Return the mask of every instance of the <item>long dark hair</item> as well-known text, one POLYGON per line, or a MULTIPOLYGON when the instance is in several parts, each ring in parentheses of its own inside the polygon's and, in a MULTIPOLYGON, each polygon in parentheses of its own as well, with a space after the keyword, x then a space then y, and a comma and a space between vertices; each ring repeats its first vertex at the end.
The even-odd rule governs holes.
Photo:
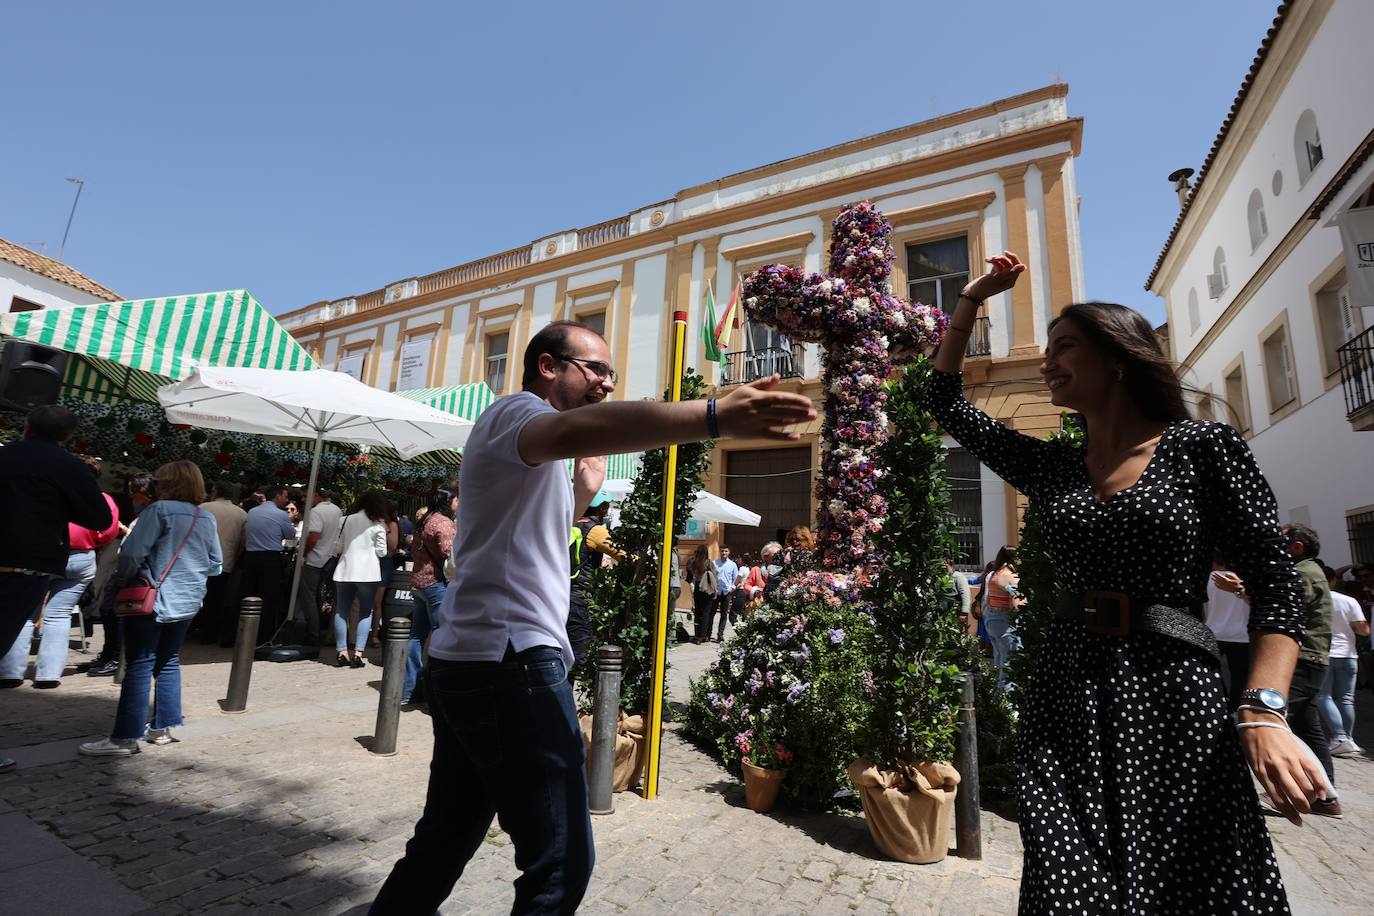
POLYGON ((381 491, 371 490, 359 495, 348 514, 364 513, 372 522, 385 522, 389 519, 388 506, 388 501, 381 491))
POLYGON ((1120 304, 1092 301, 1068 305, 1049 325, 1050 331, 1064 319, 1072 319, 1089 340, 1104 351, 1108 358, 1121 364, 1123 371, 1122 379, 1135 407, 1148 419, 1168 423, 1191 418, 1183 396, 1183 387, 1175 366, 1163 351, 1150 323, 1136 311, 1120 304))
POLYGON ((1015 567, 1017 562, 1018 551, 1015 546, 1006 545, 1000 548, 993 563, 990 564, 994 573, 1004 567, 1015 567))
POLYGON ((436 512, 452 519, 453 513, 451 504, 454 497, 458 496, 458 484, 453 481, 435 489, 429 500, 428 507, 430 512, 436 512))

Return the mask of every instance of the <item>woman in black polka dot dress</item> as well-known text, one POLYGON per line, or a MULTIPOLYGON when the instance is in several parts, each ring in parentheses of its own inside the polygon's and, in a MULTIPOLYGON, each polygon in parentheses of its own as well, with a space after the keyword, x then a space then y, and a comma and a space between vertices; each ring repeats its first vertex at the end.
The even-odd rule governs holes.
MULTIPOLYGON (((1286 896, 1244 756, 1283 812, 1297 820, 1318 791, 1314 772, 1287 732, 1272 728, 1237 729, 1228 715, 1218 663, 1201 643, 1135 626, 1124 636, 1089 628, 1071 607, 1053 623, 1040 650, 1017 738, 1018 807, 1025 854, 1020 903, 1021 913, 1288 913, 1286 896)), ((945 430, 1031 500, 1040 514, 1060 586, 1068 595, 1099 589, 1130 595, 1135 613, 1145 603, 1187 610, 1201 604, 1214 549, 1234 558, 1251 598, 1254 664, 1249 685, 1287 692, 1302 624, 1301 585, 1280 535, 1274 498, 1244 440, 1228 425, 1189 420, 1176 375, 1143 317, 1122 306, 1097 303, 1070 306, 1052 327, 1042 370, 1055 405, 1085 415, 1087 448, 1033 439, 1000 425, 963 398, 960 367, 967 334, 982 299, 1010 288, 1024 268, 1009 252, 966 288, 952 316, 951 330, 936 359, 927 401, 945 430)))

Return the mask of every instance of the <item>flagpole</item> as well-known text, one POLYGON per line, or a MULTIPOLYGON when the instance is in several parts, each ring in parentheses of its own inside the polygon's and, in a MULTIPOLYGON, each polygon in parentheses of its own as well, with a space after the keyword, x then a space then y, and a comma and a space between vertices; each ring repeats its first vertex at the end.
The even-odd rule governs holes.
MULTIPOLYGON (((667 636, 670 623, 669 592, 673 539, 676 528, 675 515, 677 445, 668 446, 664 474, 663 536, 659 559, 657 611, 654 632, 653 675, 649 711, 644 798, 651 800, 657 797, 659 780, 667 636)), ((674 311, 674 344, 670 394, 670 402, 680 402, 684 359, 687 318, 686 311, 674 311)))

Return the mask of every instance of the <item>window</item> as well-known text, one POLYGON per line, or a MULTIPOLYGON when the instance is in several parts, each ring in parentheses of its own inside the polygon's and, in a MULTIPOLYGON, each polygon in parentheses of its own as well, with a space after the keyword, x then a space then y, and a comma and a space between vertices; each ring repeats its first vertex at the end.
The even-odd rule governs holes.
POLYGON ((1374 563, 1374 508, 1365 508, 1347 512, 1348 537, 1352 562, 1365 564, 1374 563))
POLYGON ((1224 378, 1224 394, 1229 415, 1228 420, 1235 428, 1243 433, 1249 432, 1250 426, 1248 398, 1247 398, 1243 363, 1239 360, 1227 373, 1224 378))
POLYGON ((1190 334, 1196 334, 1200 326, 1200 314, 1199 301, 1196 289, 1189 289, 1187 301, 1187 310, 1190 334))
POLYGON ((1313 110, 1309 109, 1302 112, 1297 122, 1294 135, 1294 148, 1300 185, 1304 183, 1322 160, 1323 154, 1316 119, 1313 110))
POLYGON ((13 296, 11 301, 10 310, 12 313, 41 310, 41 306, 37 304, 21 298, 17 296, 13 296))
POLYGON ((493 392, 499 395, 504 393, 507 373, 507 358, 509 343, 509 332, 498 333, 487 336, 486 347, 486 382, 493 392))
POLYGON ((606 331, 606 312, 604 311, 580 315, 577 319, 578 321, 604 338, 606 331))
POLYGON ((1215 399, 1209 386, 1198 393, 1198 397, 1196 405, 1196 415, 1198 419, 1212 421, 1216 420, 1215 411, 1215 399))
POLYGON ((1213 273, 1208 278, 1209 297, 1214 300, 1219 299, 1229 286, 1229 276, 1224 249, 1219 246, 1214 252, 1213 265, 1213 273))
POLYGON ((946 463, 950 496, 950 510, 956 521, 954 532, 956 547, 955 565, 962 570, 974 572, 981 570, 983 518, 981 490, 981 467, 978 459, 962 448, 950 448, 947 453, 946 463))
POLYGON ((906 246, 908 269, 908 297, 911 301, 937 307, 948 313, 952 312, 960 292, 969 280, 969 248, 966 234, 930 242, 910 243, 906 246))
POLYGON ((1252 250, 1257 249, 1259 245, 1268 235, 1268 227, 1261 192, 1257 188, 1252 191, 1247 207, 1247 217, 1252 250))
POLYGON ((1266 384, 1271 414, 1294 401, 1297 395, 1296 379, 1286 325, 1282 324, 1266 337, 1262 343, 1266 384))
POLYGON ((1321 289, 1314 294, 1314 305, 1323 363, 1323 375, 1329 378, 1339 373, 1339 357, 1338 348, 1360 334, 1360 310, 1353 304, 1349 285, 1346 281, 1346 273, 1343 268, 1321 289))

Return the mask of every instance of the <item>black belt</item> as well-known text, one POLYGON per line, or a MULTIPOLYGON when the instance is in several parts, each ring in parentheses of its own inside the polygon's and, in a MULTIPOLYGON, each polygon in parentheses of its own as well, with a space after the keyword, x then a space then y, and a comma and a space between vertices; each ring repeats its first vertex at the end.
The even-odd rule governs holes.
POLYGON ((1147 596, 1133 596, 1122 592, 1090 590, 1083 592, 1066 594, 1061 597, 1055 613, 1058 618, 1081 622, 1089 632, 1110 636, 1121 637, 1140 632, 1162 635, 1181 640, 1203 650, 1220 661, 1219 649, 1214 635, 1201 618, 1200 608, 1180 608, 1147 596))

